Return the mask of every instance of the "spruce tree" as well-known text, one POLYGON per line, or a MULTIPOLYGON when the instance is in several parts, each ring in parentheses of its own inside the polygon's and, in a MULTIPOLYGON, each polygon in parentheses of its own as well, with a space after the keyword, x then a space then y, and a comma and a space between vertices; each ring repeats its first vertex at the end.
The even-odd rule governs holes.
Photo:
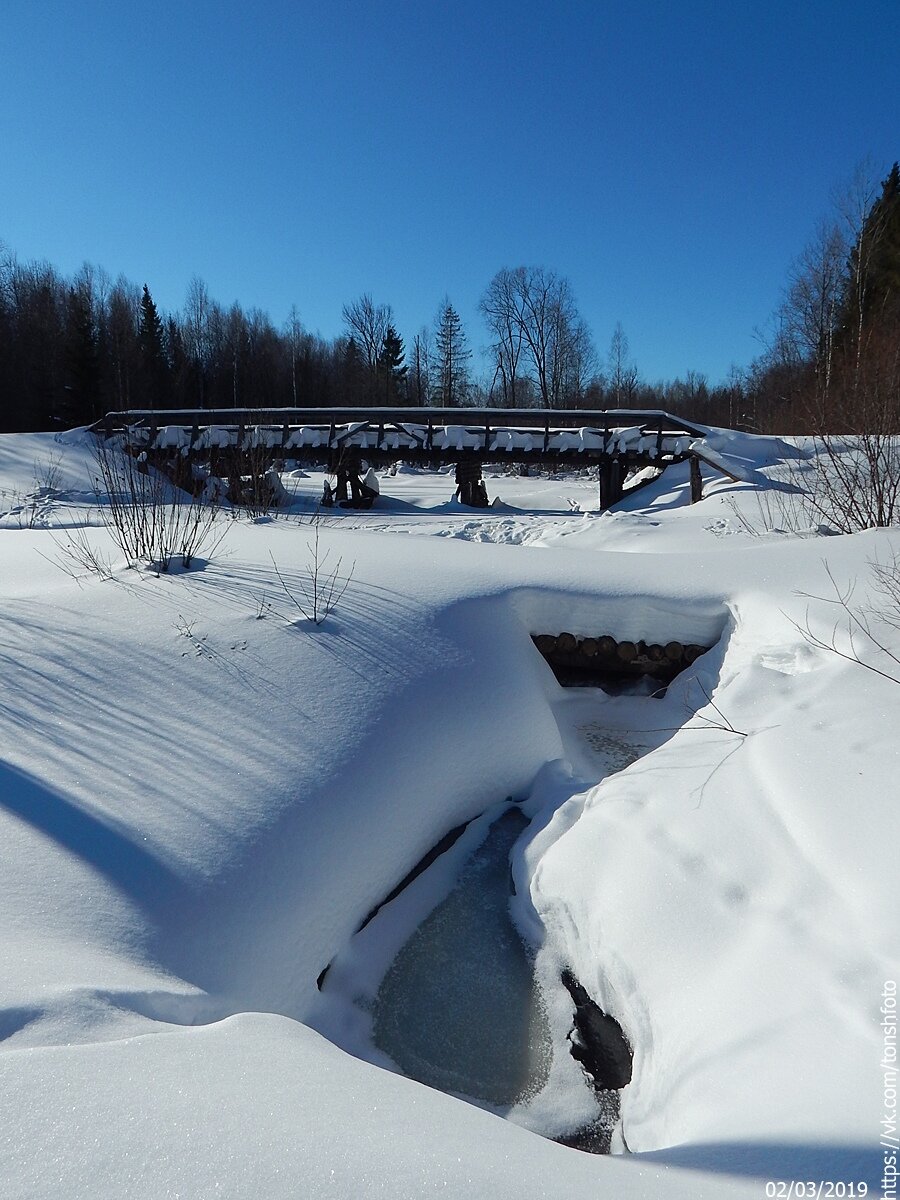
POLYGON ((140 304, 139 349, 140 390, 142 403, 151 409, 167 406, 170 396, 170 371, 164 348, 163 326, 157 308, 145 283, 140 304))
POLYGON ((378 359, 379 394, 386 406, 396 402, 403 394, 408 368, 404 365, 405 351, 402 340, 393 325, 389 323, 383 338, 378 359))
POLYGON ((435 332, 437 351, 437 396, 439 405, 453 407, 465 404, 469 391, 469 380, 467 364, 472 352, 467 347, 465 334, 462 328, 461 319, 449 300, 445 299, 438 313, 435 332))
POLYGON ((867 215, 861 235, 851 255, 851 269, 866 272, 862 292, 862 323, 886 321, 895 324, 900 322, 900 165, 895 162, 888 176, 882 183, 882 193, 867 215))

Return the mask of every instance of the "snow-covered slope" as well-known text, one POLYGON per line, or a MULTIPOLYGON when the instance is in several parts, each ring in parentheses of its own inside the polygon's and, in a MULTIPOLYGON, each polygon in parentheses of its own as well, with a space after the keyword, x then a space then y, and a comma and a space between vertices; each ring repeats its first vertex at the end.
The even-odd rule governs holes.
MULTIPOLYGON (((322 477, 288 477, 299 515, 268 522, 233 521, 213 560, 171 577, 118 567, 110 581, 76 569, 60 548, 73 527, 114 559, 116 553, 92 506, 88 439, 75 435, 0 438, 0 1177, 5 1197, 319 1196, 761 1196, 766 1178, 878 1180, 882 983, 898 974, 892 831, 900 686, 809 644, 796 622, 828 637, 842 610, 813 599, 830 588, 823 562, 864 601, 869 560, 900 548, 892 532, 826 539, 747 535, 729 502, 754 515, 753 485, 710 480, 707 499, 691 508, 679 468, 602 516, 590 479, 489 479, 504 504, 476 515, 451 502, 448 478, 407 471, 382 480, 382 499, 370 514, 337 516, 320 530, 322 543, 354 576, 336 612, 317 628, 299 618, 281 583, 298 592, 310 557, 308 513, 322 477), (623 1099, 624 1134, 634 1154, 600 1158, 564 1148, 500 1118, 353 1057, 326 1040, 317 977, 372 909, 444 832, 511 794, 528 801, 536 834, 521 854, 522 920, 541 943, 537 969, 550 987, 567 962, 634 1040, 636 1074, 623 1099), (559 631, 717 644, 660 700, 611 709, 600 692, 563 693, 529 635, 559 631), (629 720, 649 750, 636 764, 599 782, 583 730, 629 720)), ((747 438, 726 449, 764 472, 778 443, 747 438)))

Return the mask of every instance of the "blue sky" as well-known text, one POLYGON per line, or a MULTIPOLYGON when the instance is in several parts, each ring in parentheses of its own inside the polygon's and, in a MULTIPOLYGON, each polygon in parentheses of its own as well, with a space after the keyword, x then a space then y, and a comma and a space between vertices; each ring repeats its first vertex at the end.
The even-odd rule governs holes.
POLYGON ((620 320, 643 378, 652 380, 700 370, 716 381, 760 352, 756 334, 779 300, 787 269, 829 207, 830 198, 867 156, 880 171, 900 156, 900 0, 787 0, 746 3, 658 0, 534 3, 458 0, 451 4, 258 1, 254 3, 7 0, 0 29, 0 239, 22 259, 46 259, 68 275, 86 260, 149 286, 160 308, 180 309, 191 277, 199 274, 216 300, 263 308, 281 325, 295 303, 305 326, 331 337, 341 331, 341 305, 365 292, 391 306, 407 343, 447 294, 462 314, 473 349, 487 341, 476 306, 492 275, 502 266, 545 265, 568 277, 602 356, 620 320))

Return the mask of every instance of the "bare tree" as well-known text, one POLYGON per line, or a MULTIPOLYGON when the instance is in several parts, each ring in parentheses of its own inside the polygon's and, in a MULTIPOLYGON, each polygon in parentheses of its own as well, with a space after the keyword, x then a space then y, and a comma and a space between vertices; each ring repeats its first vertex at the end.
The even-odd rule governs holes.
POLYGON ((617 408, 633 403, 637 389, 638 375, 636 366, 630 357, 630 349, 628 339, 620 322, 617 322, 611 341, 607 357, 609 384, 617 408))
POLYGON ((211 303, 206 285, 198 276, 194 276, 190 282, 185 303, 184 316, 184 335, 187 354, 195 376, 199 407, 203 408, 206 402, 207 376, 211 358, 211 303))
MULTIPOLYGON (((814 364, 816 384, 816 397, 823 406, 830 388, 834 346, 834 337, 839 310, 846 285, 846 265, 850 250, 846 230, 837 223, 824 222, 819 228, 814 238, 795 263, 792 269, 788 293, 782 309, 783 333, 795 361, 808 361, 814 364)), ((823 407, 822 418, 828 419, 823 407)))
POLYGON ((479 304, 480 310, 494 339, 492 347, 496 363, 494 381, 500 386, 503 406, 513 408, 520 407, 522 394, 520 367, 524 341, 523 325, 518 299, 514 272, 504 269, 497 273, 489 285, 479 304))
POLYGON ((285 327, 285 332, 288 339, 290 351, 291 377, 291 391, 293 406, 298 408, 297 371, 297 361, 302 331, 302 327, 296 305, 292 305, 287 323, 285 327))
POLYGON ((239 381, 242 364, 249 346, 249 332, 246 318, 240 306, 235 302, 225 315, 223 323, 224 344, 230 366, 232 407, 237 408, 239 403, 239 381))
POLYGON ((108 303, 108 331, 116 406, 121 409, 130 407, 136 385, 139 358, 138 349, 138 334, 140 319, 140 293, 136 285, 129 283, 123 276, 119 276, 111 290, 108 303))
POLYGON ((560 383, 561 391, 561 400, 566 406, 577 407, 586 402, 589 392, 598 379, 597 357, 590 332, 585 322, 579 318, 572 325, 565 343, 566 352, 560 363, 561 369, 560 383))
POLYGON ((497 273, 481 300, 480 307, 494 339, 495 381, 499 381, 504 397, 512 405, 519 405, 522 377, 529 375, 536 386, 542 407, 551 408, 577 403, 592 365, 593 355, 589 333, 578 314, 573 292, 568 280, 543 267, 519 267, 514 270, 504 269, 497 273))
POLYGON ((433 354, 430 331, 424 325, 413 340, 408 380, 408 394, 412 403, 422 408, 429 403, 433 386, 433 354))
POLYGON ((109 298, 112 287, 112 283, 108 273, 101 267, 85 262, 75 275, 73 285, 88 299, 93 317, 98 327, 102 326, 105 322, 109 298))
POLYGON ((522 317, 521 326, 527 351, 532 361, 543 407, 550 408, 554 406, 552 374, 552 360, 558 328, 559 306, 556 274, 541 267, 528 270, 520 269, 516 274, 516 283, 520 310, 522 317))
POLYGON ((367 384, 367 401, 372 402, 375 398, 377 383, 379 357, 386 333, 392 322, 392 311, 390 305, 376 305, 369 294, 365 294, 356 301, 343 306, 342 313, 343 319, 351 335, 362 354, 366 370, 367 384))

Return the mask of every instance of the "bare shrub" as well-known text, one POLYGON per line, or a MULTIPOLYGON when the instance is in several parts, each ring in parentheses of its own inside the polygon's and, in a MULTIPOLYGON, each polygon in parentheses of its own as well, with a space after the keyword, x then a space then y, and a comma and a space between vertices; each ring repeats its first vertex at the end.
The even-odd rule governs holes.
POLYGON ((342 558, 338 557, 333 566, 329 566, 330 549, 323 550, 320 537, 322 521, 321 509, 317 509, 311 521, 313 532, 311 541, 307 543, 309 556, 295 588, 289 586, 272 555, 273 566, 285 594, 293 606, 303 618, 317 625, 322 623, 336 608, 351 583, 355 567, 355 562, 343 576, 341 570, 342 558))
POLYGON ((220 507, 214 498, 203 500, 181 495, 164 476, 149 466, 143 454, 135 454, 127 444, 112 439, 108 441, 98 440, 96 452, 98 475, 94 481, 95 493, 104 524, 129 563, 145 562, 166 573, 177 558, 182 566, 188 569, 202 549, 209 553, 219 545, 226 532, 218 520, 220 507))
POLYGON ((894 628, 900 630, 900 555, 895 551, 887 562, 873 561, 871 566, 875 579, 875 588, 882 598, 880 616, 883 621, 894 628))
POLYGON ((10 527, 32 529, 49 525, 54 503, 61 494, 59 487, 62 456, 58 454, 43 461, 35 460, 33 467, 34 489, 26 493, 13 489, 0 491, 0 502, 5 506, 5 511, 0 511, 0 521, 10 521, 10 527))
POLYGON ((241 456, 241 469, 244 473, 232 475, 230 481, 230 500, 252 519, 259 520, 269 516, 289 500, 265 440, 265 431, 254 430, 246 437, 241 456))
POLYGON ((60 484, 62 476, 62 454, 52 454, 43 460, 35 460, 33 467, 33 476, 36 488, 41 493, 48 496, 56 495, 60 490, 60 484))
POLYGON ((57 565, 80 585, 82 575, 86 573, 97 575, 102 579, 108 580, 114 578, 114 568, 108 556, 92 545, 86 528, 82 526, 69 529, 63 537, 53 539, 59 551, 59 556, 55 561, 57 565))
POLYGON ((787 533, 799 536, 824 532, 820 527, 817 514, 811 510, 807 503, 808 481, 805 476, 804 454, 796 448, 794 454, 767 471, 770 486, 755 488, 753 492, 753 506, 748 509, 739 505, 734 495, 725 498, 740 529, 752 536, 759 536, 765 533, 787 533))
POLYGON ((741 510, 733 497, 727 501, 743 531, 756 535, 763 532, 784 532, 798 535, 821 534, 850 534, 873 528, 885 528, 900 523, 900 435, 894 433, 888 422, 880 422, 873 417, 871 426, 861 433, 849 435, 822 434, 808 439, 805 446, 770 472, 772 487, 759 490, 754 498, 756 512, 741 510))
POLYGON ((833 531, 848 534, 871 528, 886 528, 900 521, 900 438, 874 426, 868 431, 853 437, 820 436, 814 439, 811 460, 811 483, 804 489, 803 506, 833 531))

